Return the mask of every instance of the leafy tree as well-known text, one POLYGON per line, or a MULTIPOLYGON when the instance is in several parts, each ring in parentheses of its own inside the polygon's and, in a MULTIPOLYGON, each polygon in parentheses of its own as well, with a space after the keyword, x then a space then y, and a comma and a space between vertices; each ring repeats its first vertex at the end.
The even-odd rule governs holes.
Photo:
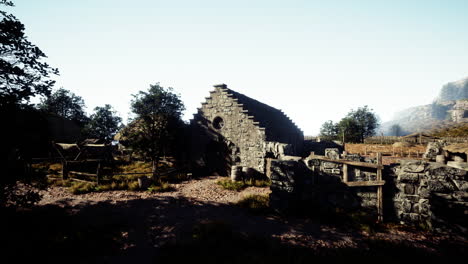
POLYGON ((338 138, 342 140, 344 140, 344 142, 360 142, 359 127, 359 126, 356 120, 350 117, 346 117, 341 119, 339 123, 337 125, 339 131, 338 134, 338 138))
POLYGON ((164 88, 158 83, 150 86, 148 92, 142 91, 135 95, 131 103, 131 109, 135 116, 133 123, 133 128, 125 129, 123 134, 130 146, 135 150, 150 158, 153 163, 153 174, 156 179, 157 175, 157 165, 161 156, 168 151, 175 140, 182 123, 181 118, 182 111, 185 109, 184 105, 179 95, 174 93, 172 88, 164 88))
POLYGON ((338 124, 334 124, 333 121, 329 120, 322 124, 322 126, 320 130, 320 134, 319 135, 321 139, 329 141, 330 140, 334 140, 338 139, 338 137, 339 129, 338 124))
MULTIPOLYGON (((48 96, 55 81, 49 79, 51 75, 58 74, 58 70, 51 67, 42 60, 47 57, 40 49, 29 41, 24 33, 25 27, 16 17, 0 9, 0 107, 19 105, 29 102, 30 98, 37 95, 44 96, 48 96)), ((13 6, 13 2, 1 0, 0 5, 13 6)))
MULTIPOLYGON (((364 138, 374 135, 375 131, 378 126, 378 120, 376 116, 368 106, 363 106, 365 107, 360 107, 356 110, 352 110, 343 118, 338 123, 334 125, 336 130, 331 130, 336 132, 337 138, 345 141, 346 142, 364 142, 364 138)), ((321 128, 332 128, 332 122, 330 121, 325 124, 321 128)))
POLYGON ((398 136, 397 137, 402 135, 402 129, 400 125, 396 124, 395 124, 390 127, 390 134, 394 136, 398 136))
POLYGON ((76 95, 72 92, 62 88, 60 88, 51 94, 48 98, 41 100, 41 102, 38 106, 38 108, 46 112, 56 114, 64 118, 74 121, 78 124, 83 127, 87 123, 88 119, 84 111, 85 107, 84 101, 81 97, 76 95))
MULTIPOLYGON (((40 49, 29 41, 24 33, 25 27, 16 17, 0 9, 0 118, 7 128, 3 130, 5 139, 0 150, 0 194, 0 207, 6 206, 8 200, 17 206, 34 202, 38 200, 38 196, 24 195, 16 192, 14 187, 17 180, 24 179, 32 173, 27 164, 31 157, 31 153, 37 145, 37 138, 43 138, 43 124, 37 111, 29 106, 29 100, 35 96, 48 96, 55 81, 50 79, 51 75, 58 74, 58 70, 49 66, 43 59, 47 57, 40 49)), ((12 1, 0 0, 0 6, 13 6, 12 1)))
POLYGON ((122 119, 118 116, 116 114, 111 105, 107 104, 103 107, 95 107, 94 112, 90 117, 90 120, 87 125, 87 133, 90 137, 104 140, 107 142, 111 142, 114 136, 121 127, 122 119))

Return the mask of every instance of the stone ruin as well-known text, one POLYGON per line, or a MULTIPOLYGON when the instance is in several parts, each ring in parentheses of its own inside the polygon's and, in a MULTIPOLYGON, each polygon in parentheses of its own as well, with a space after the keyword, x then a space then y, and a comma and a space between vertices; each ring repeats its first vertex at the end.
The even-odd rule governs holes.
MULTIPOLYGON (((366 210, 383 216, 385 220, 422 225, 437 230, 455 229, 464 233, 468 233, 468 179, 467 170, 448 166, 440 161, 441 155, 448 159, 452 158, 460 162, 460 158, 446 150, 446 145, 442 143, 430 143, 423 160, 410 160, 384 167, 374 159, 344 152, 341 146, 328 146, 316 143, 305 145, 302 131, 281 111, 232 90, 223 85, 216 85, 191 121, 192 138, 191 157, 194 172, 206 175, 230 175, 235 181, 247 177, 261 177, 268 176, 271 180, 270 206, 278 211, 285 211, 296 208, 311 209, 312 204, 330 208, 344 208, 354 210, 366 210), (322 156, 312 155, 303 159, 301 154, 312 150, 322 156), (371 187, 365 183, 376 183, 371 187)), ((461 157, 466 164, 466 155, 461 157)))
MULTIPOLYGON (((404 160, 399 163, 384 167, 382 176, 384 181, 382 198, 383 216, 386 221, 400 222, 406 224, 415 224, 439 231, 452 230, 468 234, 468 175, 466 170, 454 168, 440 163, 418 160, 404 160)), ((296 160, 275 160, 271 162, 271 184, 270 205, 278 211, 299 210, 313 210, 314 206, 325 208, 343 208, 349 210, 364 210, 377 215, 378 193, 375 186, 350 187, 344 184, 343 173, 343 164, 332 159, 324 160, 315 156, 311 156, 304 159, 296 160)), ((377 177, 376 171, 349 165, 347 169, 348 181, 355 182, 375 181, 377 177)), ((354 155, 341 154, 339 161, 355 161, 375 164, 375 160, 354 155)), ((336 150, 327 150, 328 154, 336 150)))
POLYGON ((190 122, 192 133, 191 159, 193 163, 194 171, 199 171, 205 173, 223 175, 240 174, 239 171, 248 176, 266 176, 267 158, 277 158, 284 155, 300 155, 304 138, 303 133, 282 111, 267 105, 227 88, 226 84, 216 85, 214 89, 190 122))

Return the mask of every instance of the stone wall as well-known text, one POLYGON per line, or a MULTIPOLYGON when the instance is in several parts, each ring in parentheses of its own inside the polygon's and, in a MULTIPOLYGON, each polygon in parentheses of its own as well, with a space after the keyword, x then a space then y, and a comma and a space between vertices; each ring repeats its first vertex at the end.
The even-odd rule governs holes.
MULTIPOLYGON (((375 209, 377 204, 376 187, 356 187, 350 188, 343 183, 342 175, 343 165, 338 163, 325 161, 317 159, 303 159, 298 161, 288 160, 271 160, 271 182, 272 180, 270 200, 272 207, 280 211, 291 209, 296 209, 304 204, 308 205, 313 204, 317 206, 352 209, 363 208, 368 208, 371 212, 375 209)), ((349 180, 356 181, 376 180, 376 171, 348 167, 349 180)), ((350 155, 350 159, 356 159, 356 155, 350 155)), ((368 162, 374 162, 369 159, 368 162)))
POLYGON ((422 161, 402 161, 400 166, 395 167, 395 171, 396 179, 395 183, 397 192, 396 191, 394 198, 395 217, 403 223, 420 223, 438 229, 443 229, 451 227, 463 230, 468 224, 468 184, 467 171, 446 166, 442 164, 422 161))
MULTIPOLYGON (((450 229, 467 233, 468 221, 468 184, 467 171, 458 169, 435 163, 422 161, 402 161, 402 163, 384 167, 383 178, 386 182, 383 188, 383 198, 384 220, 419 225, 440 231, 450 229)), ((377 197, 376 187, 349 187, 342 182, 342 164, 314 159, 304 159, 297 161, 287 161, 275 160, 271 161, 272 182, 270 199, 272 207, 280 211, 299 208, 307 210, 308 206, 313 204, 328 208, 340 207, 350 210, 365 210, 376 213, 377 197)), ((375 180, 376 176, 375 170, 364 170, 348 166, 349 181, 362 181, 375 180)))
POLYGON ((192 121, 192 126, 199 131, 193 132, 194 155, 198 155, 194 159, 203 165, 211 166, 209 158, 204 155, 214 152, 207 148, 212 140, 217 141, 221 144, 226 144, 229 148, 227 152, 230 165, 242 166, 255 169, 262 174, 265 166, 264 161, 265 152, 264 149, 264 143, 266 139, 265 133, 265 129, 260 128, 252 116, 247 113, 237 101, 237 100, 219 88, 217 88, 206 101, 202 106, 198 113, 192 121), (218 124, 213 123, 218 118, 218 124))
POLYGON ((237 166, 255 173, 264 175, 266 170, 266 158, 276 158, 282 155, 294 154, 300 151, 299 142, 303 142, 303 133, 281 111, 226 88, 226 85, 217 85, 210 95, 198 110, 191 121, 192 133, 192 144, 191 157, 195 166, 211 169, 207 173, 216 172, 222 175, 229 175, 232 166, 237 166))

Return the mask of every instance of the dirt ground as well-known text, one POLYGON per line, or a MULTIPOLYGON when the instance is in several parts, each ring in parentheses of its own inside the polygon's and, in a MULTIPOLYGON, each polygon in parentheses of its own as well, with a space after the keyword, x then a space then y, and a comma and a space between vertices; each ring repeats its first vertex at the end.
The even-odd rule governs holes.
POLYGON ((202 261, 206 263, 308 263, 312 260, 322 260, 328 263, 332 260, 347 260, 354 257, 374 263, 383 255, 383 263, 397 263, 406 259, 405 253, 423 259, 451 258, 466 257, 467 238, 456 234, 438 234, 389 225, 378 230, 361 229, 318 216, 282 216, 272 212, 256 213, 233 204, 248 194, 269 194, 269 188, 250 187, 240 192, 225 190, 215 183, 219 177, 213 177, 195 179, 175 185, 175 191, 164 193, 117 191, 73 195, 65 187, 53 187, 40 191, 44 198, 34 208, 15 211, 2 228, 3 239, 8 240, 5 252, 18 263, 28 257, 51 262, 88 263, 195 263, 202 261))

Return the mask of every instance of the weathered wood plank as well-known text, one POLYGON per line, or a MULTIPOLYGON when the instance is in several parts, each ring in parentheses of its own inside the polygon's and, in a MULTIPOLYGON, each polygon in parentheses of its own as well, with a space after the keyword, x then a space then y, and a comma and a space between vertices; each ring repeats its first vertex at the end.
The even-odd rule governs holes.
POLYGON ((69 171, 69 174, 73 174, 82 176, 97 177, 97 174, 88 173, 73 171, 69 171))
POLYGON ((370 163, 362 162, 351 161, 343 160, 334 160, 324 157, 326 156, 321 156, 316 155, 308 157, 311 159, 316 159, 324 161, 332 162, 350 165, 352 166, 363 167, 379 169, 383 169, 383 165, 374 164, 370 163))
POLYGON ((362 181, 346 182, 344 183, 350 187, 357 187, 374 186, 381 186, 385 184, 385 181, 381 180, 383 181, 362 181))
POLYGON ((343 164, 343 182, 347 183, 348 181, 348 166, 347 164, 343 164))

